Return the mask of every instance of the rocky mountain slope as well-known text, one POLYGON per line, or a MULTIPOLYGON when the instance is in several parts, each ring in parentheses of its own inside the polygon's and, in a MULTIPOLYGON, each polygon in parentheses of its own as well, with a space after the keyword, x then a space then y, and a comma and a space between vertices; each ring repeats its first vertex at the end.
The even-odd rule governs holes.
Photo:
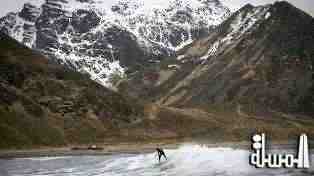
POLYGON ((286 2, 277 2, 270 5, 254 7, 248 4, 233 14, 216 0, 195 0, 152 6, 136 1, 124 1, 104 7, 98 1, 86 0, 45 0, 30 4, 26 4, 21 12, 9 14, 0 20, 0 114, 0 148, 81 144, 145 140, 187 137, 206 137, 214 141, 236 141, 249 139, 250 135, 257 132, 265 132, 275 139, 290 139, 302 133, 313 134, 314 94, 313 68, 314 60, 314 21, 312 17, 286 2), (116 93, 90 80, 90 77, 107 87, 112 81, 117 83, 120 92, 116 93), (38 51, 33 51, 17 42, 18 41, 38 51), (87 74, 82 74, 71 71, 67 68, 87 74), (49 59, 43 57, 40 53, 47 55, 49 59), (138 97, 145 101, 138 103, 138 97), (8 35, 18 40, 13 40, 8 35), (124 79, 124 74, 129 75, 124 79))
POLYGON ((173 55, 175 51, 190 43, 195 39, 208 34, 213 27, 218 25, 230 15, 230 11, 217 0, 161 1, 158 5, 152 2, 137 0, 122 0, 111 4, 105 1, 83 0, 31 0, 25 4, 22 10, 16 13, 10 13, 6 16, 0 19, 0 30, 22 43, 31 48, 39 51, 59 62, 68 66, 68 67, 81 72, 87 72, 93 79, 106 86, 110 86, 109 75, 116 74, 122 77, 127 73, 133 72, 147 66, 153 62, 157 62, 166 56, 173 55))
POLYGON ((154 71, 157 76, 149 81, 138 76, 132 79, 127 86, 123 85, 121 89, 128 87, 127 91, 131 94, 147 97, 160 104, 181 107, 195 107, 208 109, 208 105, 232 103, 239 107, 243 105, 247 110, 267 112, 271 109, 286 112, 299 112, 313 114, 313 94, 314 32, 314 21, 312 17, 288 3, 283 1, 268 5, 255 7, 248 4, 236 12, 209 35, 190 44, 177 52, 177 61, 159 63, 160 70, 154 71), (146 85, 141 87, 136 85, 146 85))
POLYGON ((45 57, 26 48, 2 33, 0 33, 0 131, 0 148, 39 146, 46 145, 52 146, 73 143, 85 143, 100 142, 104 140, 106 136, 114 137, 114 131, 122 126, 128 126, 140 122, 143 118, 143 106, 131 99, 120 95, 111 91, 92 81, 85 75, 67 70, 59 65, 51 62, 45 57))
POLYGON ((174 139, 196 135, 203 133, 218 127, 218 123, 214 119, 194 116, 196 117, 167 108, 161 107, 150 104, 144 104, 133 98, 116 93, 104 87, 89 79, 89 75, 84 75, 70 70, 36 52, 32 51, 6 35, 0 32, 0 149, 12 149, 82 145, 100 144, 100 145, 125 142, 142 142, 147 140, 174 139))

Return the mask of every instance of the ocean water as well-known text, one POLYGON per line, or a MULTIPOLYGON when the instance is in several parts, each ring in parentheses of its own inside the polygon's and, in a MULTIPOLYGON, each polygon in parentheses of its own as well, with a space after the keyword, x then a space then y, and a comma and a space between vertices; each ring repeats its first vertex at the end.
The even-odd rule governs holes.
MULTIPOLYGON (((226 148, 209 148, 205 146, 195 145, 183 145, 177 149, 165 150, 169 160, 163 160, 159 163, 157 159, 156 153, 134 154, 120 154, 101 156, 75 156, 53 157, 24 158, 10 159, 0 159, 0 176, 287 176, 301 176, 314 175, 314 167, 307 169, 257 169, 249 164, 249 156, 250 152, 245 150, 226 148)), ((314 156, 311 154, 311 160, 314 161, 314 156)))

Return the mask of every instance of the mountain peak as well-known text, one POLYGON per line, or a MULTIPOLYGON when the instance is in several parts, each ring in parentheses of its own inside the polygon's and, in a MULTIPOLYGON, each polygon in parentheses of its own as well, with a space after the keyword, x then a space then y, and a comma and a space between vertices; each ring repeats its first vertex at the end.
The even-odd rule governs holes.
POLYGON ((277 1, 273 4, 276 6, 289 6, 291 7, 294 6, 287 1, 283 0, 281 1, 277 1))
POLYGON ((286 1, 276 1, 272 6, 272 13, 273 13, 277 14, 277 16, 289 18, 295 19, 296 18, 313 18, 313 17, 302 10, 298 8, 286 1))
POLYGON ((314 19, 287 2, 279 2, 271 5, 259 6, 254 7, 249 4, 243 7, 221 24, 219 28, 206 37, 194 42, 189 46, 180 51, 178 59, 183 65, 190 62, 197 63, 201 63, 192 69, 190 74, 184 78, 178 78, 176 75, 169 79, 177 79, 178 84, 173 84, 167 96, 162 96, 161 102, 175 106, 206 106, 206 104, 216 104, 230 102, 235 102, 235 100, 253 101, 262 106, 275 107, 284 111, 287 109, 295 111, 301 110, 308 113, 313 113, 313 102, 314 98, 313 94, 314 86, 313 74, 314 38, 314 19), (175 101, 171 97, 176 97, 175 101), (184 85, 179 83, 184 82, 184 85))
POLYGON ((255 7, 252 5, 252 4, 248 3, 241 8, 242 9, 251 9, 255 7))

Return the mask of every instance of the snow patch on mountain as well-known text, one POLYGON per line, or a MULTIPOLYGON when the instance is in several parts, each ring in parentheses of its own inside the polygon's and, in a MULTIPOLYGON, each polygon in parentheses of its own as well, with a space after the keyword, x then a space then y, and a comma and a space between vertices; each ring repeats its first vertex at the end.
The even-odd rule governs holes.
POLYGON ((217 52, 219 48, 221 41, 216 41, 215 43, 211 45, 211 46, 205 55, 200 58, 200 60, 205 60, 212 56, 214 56, 217 52))
POLYGON ((138 0, 123 0, 112 2, 101 0, 30 0, 19 13, 12 13, 0 19, 0 29, 27 46, 41 51, 48 56, 52 56, 59 62, 77 70, 88 73, 92 79, 97 80, 104 85, 108 85, 108 78, 113 71, 117 71, 123 73, 128 68, 121 67, 121 58, 115 58, 115 55, 119 55, 122 49, 126 50, 124 46, 118 46, 128 41, 135 41, 148 57, 148 59, 156 58, 171 54, 190 44, 197 38, 208 34, 210 30, 217 26, 230 16, 230 10, 217 0, 188 0, 184 1, 170 0, 158 0, 154 1, 138 0))
POLYGON ((35 43, 36 39, 36 32, 37 30, 35 26, 36 19, 40 16, 41 12, 41 8, 39 8, 39 5, 42 1, 33 0, 29 3, 25 3, 23 8, 19 13, 15 13, 11 12, 6 16, 0 19, 0 29, 4 32, 8 34, 12 37, 29 47, 33 47, 35 43))
POLYGON ((153 1, 135 0, 133 1, 123 0, 116 3, 112 3, 109 7, 105 1, 98 1, 93 4, 102 18, 102 23, 110 23, 118 25, 126 29, 131 32, 145 45, 150 45, 149 43, 156 44, 174 51, 178 50, 190 43, 195 39, 193 32, 197 31, 201 28, 205 28, 207 30, 212 27, 218 25, 230 15, 230 11, 224 6, 219 3, 219 1, 199 0, 176 1, 170 0, 161 0, 153 1), (173 33, 178 33, 177 36, 173 33))
POLYGON ((78 71, 82 73, 86 73, 91 76, 89 77, 93 80, 106 87, 114 87, 110 81, 110 76, 112 76, 112 74, 118 74, 121 76, 125 74, 125 69, 121 67, 121 66, 118 60, 112 60, 114 61, 106 60, 102 59, 104 58, 99 57, 79 56, 73 53, 71 53, 68 55, 64 54, 61 50, 56 50, 55 52, 55 56, 59 58, 59 62, 66 63, 71 63, 74 68, 78 71))
POLYGON ((268 11, 265 16, 265 19, 268 19, 271 15, 270 11, 269 13, 268 11))
POLYGON ((244 35, 246 35, 250 34, 250 30, 254 27, 257 27, 258 23, 268 18, 269 18, 270 14, 269 9, 270 9, 270 5, 265 5, 267 6, 263 6, 253 7, 253 8, 246 11, 240 11, 240 13, 236 14, 235 18, 234 19, 231 23, 227 33, 226 32, 225 36, 221 37, 213 43, 211 45, 208 50, 206 54, 199 59, 204 60, 205 60, 211 57, 212 56, 216 55, 220 52, 222 52, 224 48, 233 43, 233 41, 238 39, 244 35))

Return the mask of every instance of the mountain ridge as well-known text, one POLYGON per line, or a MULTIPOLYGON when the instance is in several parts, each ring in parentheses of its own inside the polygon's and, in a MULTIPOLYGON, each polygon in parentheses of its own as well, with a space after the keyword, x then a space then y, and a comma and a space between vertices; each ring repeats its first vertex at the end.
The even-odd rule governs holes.
POLYGON ((24 46, 15 40, 0 32, 0 146, 0 150, 5 149, 24 149, 48 147, 64 147, 76 145, 81 146, 96 144, 101 146, 107 143, 142 142, 164 140, 174 140, 197 135, 218 126, 216 121, 212 119, 193 117, 187 114, 179 113, 175 110, 144 103, 139 100, 113 91, 89 79, 89 75, 83 75, 67 68, 45 57, 39 52, 35 52, 24 46))
MULTIPOLYGON (((72 35, 70 45, 79 45, 86 40, 95 41, 95 56, 105 54, 110 60, 119 57, 116 67, 118 73, 121 65, 126 66, 127 77, 118 74, 111 78, 117 85, 118 91, 114 92, 90 80, 88 74, 83 75, 72 70, 79 71, 75 64, 85 64, 89 59, 84 58, 75 63, 66 60, 66 65, 53 55, 48 59, 43 57, 40 50, 35 52, 0 32, 0 90, 0 122, 0 148, 21 148, 39 146, 62 146, 72 144, 83 144, 131 141, 147 141, 167 139, 194 138, 206 138, 215 141, 247 141, 251 134, 264 132, 274 139, 286 140, 297 136, 301 133, 313 134, 314 84, 313 78, 314 34, 313 18, 290 5, 283 2, 270 5, 254 7, 246 6, 235 13, 205 35, 201 35, 190 43, 171 54, 160 58, 153 58, 142 50, 135 35, 118 25, 109 25, 106 36, 102 33, 87 35, 80 34, 99 22, 96 11, 76 10, 69 28, 66 16, 58 16, 59 11, 49 6, 46 12, 50 15, 40 17, 41 33, 48 43, 42 46, 54 47, 56 41, 51 37, 65 30, 70 32, 63 35, 72 35), (89 24, 80 28, 87 20, 89 24), (51 17, 56 23, 48 21, 51 17), (68 67, 59 67, 64 64, 68 67), (51 29, 53 23, 55 28, 51 29)), ((94 62, 100 65, 115 63, 111 61, 103 63, 94 57, 94 62)), ((68 56, 73 51, 65 46, 64 51, 68 50, 68 56)), ((49 5, 53 2, 66 2, 49 0, 49 5)), ((6 23, 9 30, 11 23, 6 23)), ((102 70, 101 66, 94 70, 102 70)), ((186 13, 183 17, 189 17, 186 13)))
POLYGON ((95 80, 103 85, 110 86, 109 78, 111 74, 118 74, 123 77, 124 73, 133 72, 138 69, 139 65, 143 65, 144 67, 152 62, 156 62, 165 57, 174 54, 175 50, 189 43, 199 36, 205 35, 210 32, 211 28, 225 19, 231 12, 218 1, 205 1, 193 0, 181 2, 172 1, 165 5, 155 7, 151 8, 146 1, 119 1, 111 6, 107 7, 99 1, 53 0, 45 0, 42 5, 36 1, 35 5, 26 4, 20 13, 11 13, 0 19, 0 26, 1 30, 29 47, 40 51, 68 67, 81 72, 86 72, 91 75, 91 79, 95 80))
MULTIPOLYGON (((181 107, 207 108, 207 105, 228 103, 254 105, 256 110, 266 111, 270 109, 287 112, 298 112, 312 114, 313 76, 313 55, 314 28, 313 18, 286 2, 278 2, 271 5, 253 7, 249 5, 242 8, 232 15, 207 37, 197 40, 190 45, 177 52, 177 61, 170 64, 162 63, 163 67, 158 72, 162 78, 143 87, 149 91, 139 91, 138 93, 148 94, 151 100, 166 105, 181 107)), ((132 88, 133 81, 121 87, 132 87, 125 90, 134 93, 136 89, 132 88)))

